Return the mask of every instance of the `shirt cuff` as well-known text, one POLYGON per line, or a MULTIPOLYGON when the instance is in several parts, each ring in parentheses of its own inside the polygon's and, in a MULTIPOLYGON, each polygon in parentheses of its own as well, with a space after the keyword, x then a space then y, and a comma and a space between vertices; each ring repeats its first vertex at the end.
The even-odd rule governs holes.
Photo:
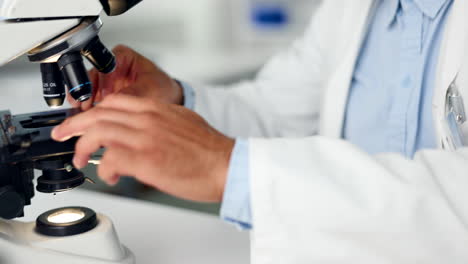
POLYGON ((244 139, 237 139, 231 158, 223 199, 220 215, 223 220, 234 225, 243 230, 247 230, 252 228, 251 202, 250 199, 249 162, 249 149, 248 140, 244 139))
POLYGON ((191 110, 194 110, 195 104, 195 92, 193 88, 188 84, 184 82, 180 81, 177 80, 177 81, 181 86, 183 89, 184 103, 184 107, 185 107, 191 110))

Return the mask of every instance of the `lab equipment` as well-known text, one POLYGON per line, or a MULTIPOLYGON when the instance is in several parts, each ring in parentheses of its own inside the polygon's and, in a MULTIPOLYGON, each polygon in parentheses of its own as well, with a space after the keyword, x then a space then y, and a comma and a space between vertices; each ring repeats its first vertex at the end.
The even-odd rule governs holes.
POLYGON ((114 56, 99 39, 98 34, 103 25, 99 17, 102 9, 110 16, 122 14, 142 0, 103 0, 63 1, 49 0, 45 1, 23 0, 5 0, 0 7, 0 15, 3 19, 0 24, 0 35, 2 35, 2 52, 0 56, 0 66, 27 52, 28 57, 31 62, 40 63, 43 80, 43 91, 45 100, 50 107, 57 107, 63 104, 65 95, 64 86, 68 88, 69 94, 76 100, 82 102, 88 100, 92 95, 92 86, 83 62, 82 56, 86 57, 96 69, 103 73, 112 72, 115 67, 115 60, 114 56))
POLYGON ((51 107, 63 105, 66 96, 65 85, 64 81, 63 76, 57 64, 55 63, 43 63, 40 68, 41 68, 42 79, 43 83, 43 92, 44 98, 49 107, 51 107))
POLYGON ((65 207, 63 208, 53 209, 42 214, 37 218, 35 230, 40 234, 47 236, 63 237, 82 234, 94 229, 98 224, 96 213, 92 209, 81 207, 65 207))
MULTIPOLYGON (((0 22, 0 35, 4 36, 2 40, 2 52, 0 52, 0 66, 26 52, 30 61, 41 63, 41 70, 43 79, 44 95, 49 106, 60 106, 64 100, 64 87, 68 88, 72 97, 79 101, 85 101, 91 96, 92 88, 82 59, 84 55, 100 72, 109 73, 115 66, 115 58, 99 39, 98 34, 102 24, 99 15, 103 9, 109 15, 118 15, 124 13, 142 0, 100 0, 66 1, 47 0, 39 2, 34 0, 5 0, 0 3, 0 15, 4 20, 0 22)), ((38 180, 37 191, 51 193, 72 189, 84 183, 84 176, 70 165, 76 138, 63 143, 54 142, 50 137, 51 128, 59 124, 67 117, 75 113, 75 109, 64 111, 13 116, 8 111, 0 112, 0 168, 3 172, 0 177, 0 204, 0 217, 9 219, 22 216, 24 205, 30 204, 30 200, 34 194, 32 186, 33 168, 43 170, 43 175, 38 180)))
POLYGON ((59 124, 68 117, 75 114, 77 110, 64 110, 45 113, 37 113, 14 116, 8 111, 0 111, 0 218, 12 219, 23 216, 24 205, 30 205, 31 199, 34 195, 33 178, 33 169, 43 170, 43 174, 38 180, 37 190, 41 192, 54 193, 72 189, 84 183, 85 179, 83 174, 71 166, 71 162, 76 139, 71 139, 63 143, 56 142, 49 137, 53 127, 59 124))
POLYGON ((97 215, 90 209, 79 207, 71 207, 56 209, 42 214, 35 223, 23 223, 1 219, 13 219, 24 215, 24 207, 30 204, 34 194, 33 177, 33 169, 42 170, 42 176, 38 178, 36 190, 47 194, 67 191, 82 185, 86 179, 82 173, 73 167, 72 162, 74 147, 77 139, 73 138, 61 143, 53 141, 50 137, 52 128, 70 116, 76 114, 78 110, 71 109, 42 113, 26 114, 14 116, 8 111, 0 111, 0 227, 0 241, 1 255, 0 260, 9 263, 29 263, 35 261, 41 263, 60 261, 66 263, 134 263, 134 255, 120 243, 111 221, 105 216, 97 215))
POLYGON ((135 257, 131 251, 121 244, 111 220, 106 215, 96 214, 92 209, 81 207, 65 207, 48 211, 38 217, 36 221, 27 223, 16 221, 0 220, 0 231, 2 235, 0 242, 0 262, 5 263, 75 263, 98 264, 110 263, 117 264, 135 264, 135 257))
POLYGON ((466 130, 466 124, 467 118, 466 116, 464 100, 456 84, 455 80, 450 86, 447 92, 446 101, 446 118, 447 126, 451 140, 449 141, 451 149, 457 149, 467 145, 466 139, 464 136, 464 127, 466 130))
MULTIPOLYGON (((78 207, 67 208, 45 213, 39 217, 37 223, 22 223, 10 220, 24 215, 24 207, 31 204, 34 193, 34 169, 42 171, 42 176, 37 179, 37 191, 45 193, 55 193, 71 190, 83 184, 86 179, 82 172, 73 167, 72 160, 76 137, 62 143, 52 141, 50 135, 52 128, 79 111, 71 109, 51 112, 27 114, 14 116, 8 111, 0 111, 0 247, 2 251, 0 255, 0 262, 13 263, 28 263, 32 262, 47 263, 134 263, 134 258, 131 252, 121 245, 111 222, 107 217, 95 213, 91 210, 78 207), (70 222, 64 222, 64 215, 72 216, 72 212, 83 217, 71 218, 70 222)), ((34 0, 0 0, 0 34, 2 38, 2 50, 0 54, 0 67, 26 52, 30 62, 40 63, 43 82, 43 96, 50 107, 62 106, 65 98, 65 88, 76 101, 87 101, 92 94, 92 87, 82 57, 86 57, 96 69, 103 73, 109 73, 114 69, 116 62, 114 56, 99 39, 98 34, 102 26, 99 16, 103 9, 108 16, 123 14, 142 0, 87 0, 73 1, 51 0, 38 1, 34 0)))

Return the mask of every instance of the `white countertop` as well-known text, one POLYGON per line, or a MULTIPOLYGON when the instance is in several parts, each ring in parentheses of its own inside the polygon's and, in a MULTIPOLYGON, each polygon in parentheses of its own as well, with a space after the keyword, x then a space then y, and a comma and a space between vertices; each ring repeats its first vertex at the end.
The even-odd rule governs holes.
POLYGON ((147 202, 76 189, 62 194, 55 195, 36 193, 31 205, 25 208, 26 217, 20 221, 35 221, 36 217, 47 210, 68 206, 81 206, 88 207, 111 218, 115 225, 122 243, 132 250, 136 256, 138 264, 221 264, 236 264, 249 263, 249 235, 245 232, 241 232, 221 221, 216 217, 195 212, 163 206, 147 202))

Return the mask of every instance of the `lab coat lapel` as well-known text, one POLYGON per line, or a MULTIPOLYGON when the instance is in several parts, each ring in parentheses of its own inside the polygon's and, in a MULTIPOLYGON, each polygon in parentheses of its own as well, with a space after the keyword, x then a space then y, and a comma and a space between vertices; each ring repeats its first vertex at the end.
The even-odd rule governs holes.
POLYGON ((348 94, 356 62, 358 56, 370 22, 375 7, 379 0, 364 0, 357 2, 351 1, 347 8, 353 9, 343 18, 344 22, 339 25, 347 25, 340 36, 337 36, 337 40, 347 44, 341 60, 327 85, 322 104, 322 115, 320 127, 321 127, 320 134, 331 137, 341 137, 344 117, 348 94))
POLYGON ((436 132, 440 140, 438 142, 441 147, 446 145, 447 136, 447 131, 445 117, 445 107, 447 90, 457 77, 458 72, 459 72, 466 57, 466 51, 468 47, 468 2, 465 0, 455 0, 451 9, 447 22, 441 47, 439 62, 437 68, 438 75, 436 79, 436 82, 433 101, 433 113, 436 132))

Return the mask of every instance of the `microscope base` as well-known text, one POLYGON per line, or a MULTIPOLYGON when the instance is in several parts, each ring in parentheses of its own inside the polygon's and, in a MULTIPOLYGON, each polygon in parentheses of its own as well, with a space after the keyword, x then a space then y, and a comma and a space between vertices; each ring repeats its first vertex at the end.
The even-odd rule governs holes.
POLYGON ((35 230, 36 223, 26 223, 15 221, 10 221, 0 220, 0 263, 59 263, 76 264, 80 263, 93 264, 135 264, 135 258, 132 252, 121 244, 111 220, 106 216, 98 214, 98 225, 92 230, 82 234, 64 237, 51 237, 38 234, 35 230))

